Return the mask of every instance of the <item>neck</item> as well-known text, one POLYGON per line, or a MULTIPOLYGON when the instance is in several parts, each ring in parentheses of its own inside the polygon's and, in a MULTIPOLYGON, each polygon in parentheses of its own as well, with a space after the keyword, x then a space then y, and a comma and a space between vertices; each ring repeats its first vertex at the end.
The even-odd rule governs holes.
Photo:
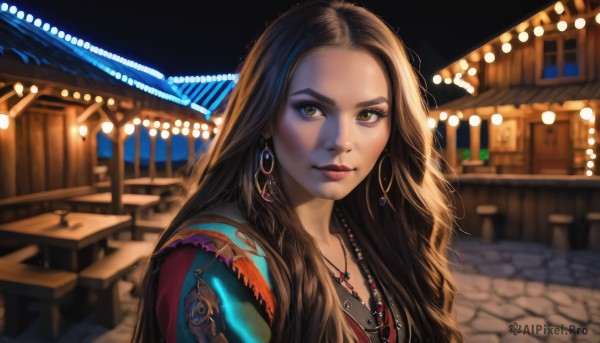
POLYGON ((296 212, 305 230, 320 244, 328 245, 337 241, 333 234, 337 232, 334 224, 333 213, 333 209, 334 201, 325 199, 314 198, 295 206, 296 212))

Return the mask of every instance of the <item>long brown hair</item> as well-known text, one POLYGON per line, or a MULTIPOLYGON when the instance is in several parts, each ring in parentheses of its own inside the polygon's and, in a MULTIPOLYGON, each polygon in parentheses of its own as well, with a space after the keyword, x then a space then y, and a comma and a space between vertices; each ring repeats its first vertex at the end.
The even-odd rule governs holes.
MULTIPOLYGON (((387 207, 371 206, 381 195, 376 167, 348 196, 336 203, 356 226, 354 230, 364 249, 365 257, 377 272, 381 282, 402 307, 407 323, 403 327, 406 335, 423 342, 428 335, 433 342, 463 341, 451 311, 455 288, 446 258, 446 250, 452 234, 453 218, 449 187, 436 166, 432 132, 426 124, 427 112, 417 75, 407 58, 402 42, 384 22, 365 8, 338 1, 312 1, 293 7, 270 24, 253 46, 241 68, 238 82, 232 93, 225 111, 226 118, 220 132, 197 164, 194 189, 168 229, 160 238, 157 246, 161 246, 179 225, 210 205, 235 202, 253 229, 251 233, 265 248, 274 282, 276 309, 271 329, 274 342, 338 342, 355 341, 356 337, 346 323, 336 292, 315 242, 303 228, 298 217, 283 190, 276 186, 273 191, 274 202, 265 202, 255 190, 253 180, 260 148, 258 143, 262 133, 269 127, 274 127, 284 106, 290 79, 299 61, 315 49, 326 46, 341 46, 368 51, 382 62, 386 69, 392 89, 391 109, 392 129, 388 146, 390 166, 385 172, 394 176, 387 207)), ((155 311, 156 297, 156 261, 151 261, 143 282, 138 318, 132 342, 158 342, 159 333, 155 311)))

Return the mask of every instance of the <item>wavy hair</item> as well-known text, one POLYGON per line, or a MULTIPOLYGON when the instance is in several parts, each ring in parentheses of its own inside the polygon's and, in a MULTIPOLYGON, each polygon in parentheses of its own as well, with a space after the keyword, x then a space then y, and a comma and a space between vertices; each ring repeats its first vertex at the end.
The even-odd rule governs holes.
MULTIPOLYGON (((452 311, 455 288, 446 255, 454 224, 451 189, 436 165, 437 154, 433 148, 433 134, 426 124, 427 110, 416 72, 408 60, 404 45, 384 21, 363 7, 337 1, 315 1, 295 6, 272 22, 253 45, 241 68, 238 83, 232 92, 225 110, 225 119, 220 132, 195 167, 194 188, 165 233, 160 238, 157 246, 161 246, 182 223, 209 206, 234 201, 253 229, 249 234, 256 238, 265 250, 274 282, 274 292, 277 305, 271 330, 274 342, 341 342, 356 341, 356 337, 347 324, 331 279, 315 242, 302 226, 297 215, 282 189, 276 186, 272 191, 273 202, 265 202, 254 188, 253 175, 258 167, 259 140, 265 129, 274 127, 284 108, 291 77, 300 60, 316 49, 326 47, 344 47, 367 51, 384 64, 391 86, 392 131, 387 146, 391 159, 385 175, 393 174, 393 183, 388 195, 388 206, 373 208, 370 204, 381 195, 376 167, 350 194, 336 203, 356 226, 353 230, 362 243, 366 259, 372 264, 385 288, 403 308, 405 335, 422 342, 428 335, 434 343, 463 341, 452 311)), ((159 335, 155 309, 157 288, 154 262, 150 263, 143 281, 141 298, 132 342, 158 342, 159 335)))

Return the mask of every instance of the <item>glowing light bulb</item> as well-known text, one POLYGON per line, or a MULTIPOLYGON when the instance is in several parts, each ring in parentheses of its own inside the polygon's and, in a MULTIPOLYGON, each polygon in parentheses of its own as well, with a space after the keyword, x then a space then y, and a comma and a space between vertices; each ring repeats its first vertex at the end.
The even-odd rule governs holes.
POLYGON ((109 98, 107 101, 107 103, 110 107, 111 106, 115 104, 115 100, 113 98, 109 98))
POLYGON ((538 26, 534 28, 534 32, 533 30, 535 36, 538 37, 542 36, 544 34, 544 30, 542 26, 538 26))
POLYGON ((529 38, 529 34, 527 32, 523 31, 524 32, 519 33, 518 37, 519 41, 524 42, 526 42, 529 38))
POLYGON ((36 85, 32 85, 30 88, 30 92, 34 94, 37 94, 39 89, 38 88, 36 85))
POLYGON ((585 19, 581 18, 577 18, 579 19, 576 19, 574 25, 576 29, 581 29, 585 27, 586 23, 585 19))
POLYGON ((476 69, 473 67, 468 70, 468 75, 473 76, 475 76, 477 73, 477 69, 476 69))
POLYGON ((556 13, 560 15, 561 14, 563 13, 565 9, 561 1, 557 1, 554 6, 554 9, 556 13))
POLYGON ((84 100, 86 101, 90 101, 91 99, 91 95, 89 94, 85 94, 84 96, 84 100))
POLYGON ((580 117, 584 120, 589 120, 593 114, 593 112, 591 108, 590 107, 586 107, 580 110, 580 117))
POLYGON ((135 125, 130 123, 126 123, 124 127, 124 131, 126 135, 130 135, 134 133, 135 131, 135 125))
POLYGON ((96 96, 95 98, 95 102, 97 103, 101 103, 103 100, 104 99, 100 96, 96 96))
POLYGON ((448 119, 448 124, 453 127, 457 127, 459 125, 460 121, 459 117, 456 115, 451 115, 448 119))
POLYGON ((219 117, 214 120, 214 121, 217 126, 221 125, 223 121, 223 118, 221 117, 219 117))
POLYGON ((189 127, 185 127, 181 129, 181 131, 182 135, 186 136, 188 135, 190 130, 189 131, 189 127))
POLYGON ((165 139, 165 140, 169 138, 170 134, 168 130, 162 130, 161 133, 161 138, 165 139))
POLYGON ((512 49, 512 45, 508 42, 507 42, 503 44, 502 45, 502 51, 505 53, 509 53, 512 49))
POLYGON ((490 52, 489 52, 484 55, 484 59, 487 63, 491 63, 495 61, 495 57, 494 53, 490 52))
POLYGON ((193 128, 194 129, 196 130, 200 128, 200 124, 198 123, 194 123, 193 128))
POLYGON ((155 137, 157 134, 157 130, 154 128, 153 128, 149 130, 149 134, 151 137, 155 137))
POLYGON ((154 127, 154 128, 158 129, 161 125, 159 121, 154 121, 153 125, 154 127))
POLYGON ((184 127, 189 127, 190 126, 190 122, 189 121, 185 121, 183 124, 184 127))
POLYGON ((557 29, 562 32, 566 30, 568 26, 566 22, 567 21, 559 21, 557 24, 557 29))
POLYGON ((87 135, 88 131, 88 129, 86 125, 80 125, 78 129, 79 134, 81 137, 85 137, 87 135))
POLYGON ((444 79, 445 84, 450 84, 452 83, 452 79, 448 77, 444 79))
POLYGON ((183 122, 179 119, 178 118, 175 122, 175 126, 177 127, 181 127, 182 123, 183 122))
POLYGON ((140 125, 141 121, 142 120, 138 117, 137 117, 133 119, 133 124, 136 125, 140 125))
POLYGON ((437 125, 437 120, 436 122, 435 118, 429 117, 427 120, 428 125, 430 129, 435 129, 437 125))
POLYGON ((170 127, 170 123, 166 122, 164 122, 162 126, 164 128, 162 129, 168 130, 170 127))
POLYGON ((554 123, 556 116, 556 115, 554 112, 550 111, 546 111, 542 113, 541 118, 543 123, 547 125, 550 125, 554 123))
POLYGON ((112 131, 114 127, 113 123, 109 121, 106 121, 102 123, 101 128, 102 126, 102 130, 105 134, 109 134, 112 131))
POLYGON ((441 112, 440 112, 439 116, 439 120, 441 121, 445 121, 448 117, 448 116, 447 112, 443 111, 441 112))
POLYGON ((208 131, 204 131, 203 133, 202 131, 202 138, 206 140, 207 139, 210 137, 210 133, 208 131))
POLYGON ((22 83, 18 82, 14 84, 13 88, 15 92, 19 95, 22 95, 24 90, 24 87, 22 83))
POLYGON ((9 117, 8 115, 4 113, 0 113, 0 129, 4 130, 8 129, 9 125, 9 117))
POLYGON ((478 115, 474 114, 476 115, 471 115, 469 118, 469 123, 470 125, 475 127, 480 125, 481 123, 481 119, 478 115))
POLYGON ((145 118, 142 122, 142 125, 145 127, 149 127, 150 125, 150 120, 146 119, 145 118))
POLYGON ((501 114, 497 113, 491 116, 491 121, 493 125, 501 125, 503 121, 503 118, 501 114))
POLYGON ((204 131, 208 130, 208 125, 205 123, 204 123, 200 125, 200 128, 204 131))
POLYGON ((468 63, 465 59, 461 59, 459 62, 459 64, 462 70, 467 70, 469 68, 469 64, 468 63))
POLYGON ((439 85, 442 81, 442 79, 441 75, 437 74, 433 76, 433 83, 437 85, 438 83, 439 85))
POLYGON ((73 94, 73 98, 78 99, 82 98, 81 97, 81 94, 78 92, 74 92, 73 94))
POLYGON ((66 97, 69 95, 69 91, 67 89, 63 89, 61 92, 61 96, 66 97))
POLYGON ((180 128, 176 126, 172 128, 172 134, 175 135, 179 135, 180 131, 180 128))
POLYGON ((195 129, 192 131, 192 135, 194 138, 198 138, 200 135, 200 130, 195 129))

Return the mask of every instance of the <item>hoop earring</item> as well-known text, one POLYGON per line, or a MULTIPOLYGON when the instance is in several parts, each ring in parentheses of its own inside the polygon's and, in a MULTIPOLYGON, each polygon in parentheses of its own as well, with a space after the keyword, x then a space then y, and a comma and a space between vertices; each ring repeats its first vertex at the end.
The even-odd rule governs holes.
MULTIPOLYGON (((272 193, 272 189, 275 183, 274 178, 272 174, 275 166, 275 162, 274 155, 272 151, 269 147, 266 141, 264 147, 260 152, 258 156, 259 166, 254 175, 254 180, 255 186, 258 192, 265 201, 269 202, 273 201, 272 193), (259 179, 259 174, 262 174, 265 179, 266 179, 265 184, 261 186, 259 179)), ((262 138, 261 141, 262 144, 262 138)))
POLYGON ((389 158, 389 153, 386 152, 380 160, 378 166, 378 180, 379 186, 382 192, 382 196, 380 197, 378 201, 380 206, 383 207, 386 205, 389 200, 387 195, 392 185, 394 176, 392 171, 389 182, 386 187, 384 187, 384 183, 387 179, 384 177, 382 181, 382 177, 381 173, 383 161, 387 158, 389 158))

